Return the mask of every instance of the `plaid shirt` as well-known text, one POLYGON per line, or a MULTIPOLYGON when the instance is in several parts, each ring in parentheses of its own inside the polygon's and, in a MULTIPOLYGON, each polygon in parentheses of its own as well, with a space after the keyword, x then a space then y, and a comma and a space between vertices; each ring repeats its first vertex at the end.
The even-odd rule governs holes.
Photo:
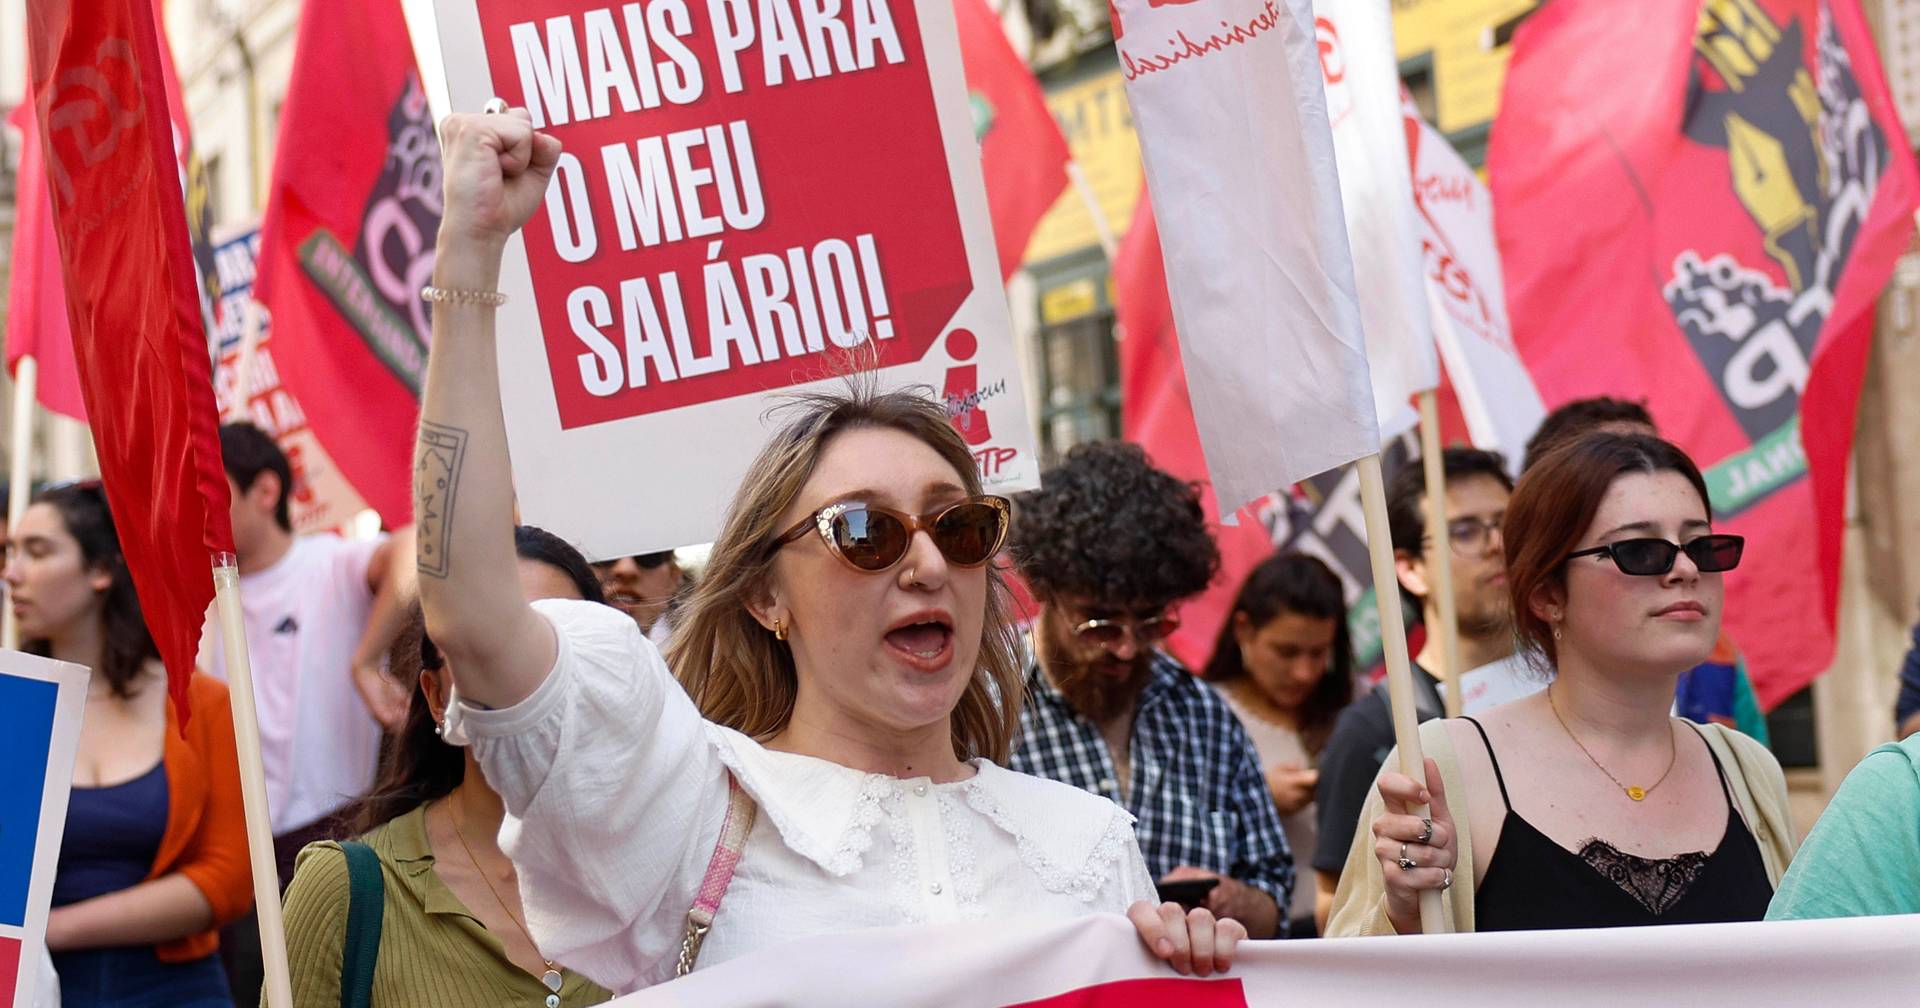
POLYGON ((1253 744, 1223 699, 1164 653, 1154 653, 1151 676, 1137 703, 1130 745, 1130 782, 1123 802, 1110 752, 1098 726, 1079 715, 1041 671, 1037 661, 1027 669, 1028 700, 1021 713, 1022 735, 1009 763, 1012 769, 1068 783, 1122 804, 1137 817, 1136 832, 1149 870, 1157 880, 1181 864, 1204 868, 1258 888, 1275 898, 1283 936, 1294 883, 1294 861, 1267 783, 1255 760, 1253 744))

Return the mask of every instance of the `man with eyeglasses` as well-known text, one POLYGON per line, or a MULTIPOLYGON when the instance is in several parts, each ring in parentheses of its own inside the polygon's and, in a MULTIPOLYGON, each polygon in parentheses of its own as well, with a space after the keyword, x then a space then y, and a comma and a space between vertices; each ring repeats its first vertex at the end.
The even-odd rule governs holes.
POLYGON ((1009 540, 1014 563, 1042 606, 1033 634, 1021 737, 1012 754, 1011 768, 1075 785, 1120 803, 1137 817, 1135 828, 1148 867, 1168 897, 1239 921, 1254 939, 1280 936, 1294 880, 1291 852, 1250 740, 1223 700, 1158 647, 1178 625, 1177 604, 1207 588, 1220 562, 1194 487, 1152 467, 1140 447, 1117 441, 1078 445, 1043 478, 1043 489, 1021 496, 1009 540))
MULTIPOLYGON (((1513 484, 1499 453, 1454 446, 1443 451, 1448 543, 1435 545, 1425 534, 1425 468, 1416 462, 1402 468, 1391 481, 1388 494, 1389 525, 1400 589, 1421 604, 1426 628, 1438 627, 1438 602, 1430 581, 1435 549, 1450 549, 1461 665, 1470 674, 1511 681, 1502 664, 1515 662, 1501 528, 1513 484)), ((1384 682, 1343 710, 1320 758, 1316 797, 1320 843, 1313 859, 1318 893, 1315 918, 1323 930, 1364 802, 1396 741, 1384 682)), ((1415 706, 1420 722, 1441 716, 1444 709, 1436 671, 1442 670, 1440 634, 1429 632, 1414 662, 1415 706)))

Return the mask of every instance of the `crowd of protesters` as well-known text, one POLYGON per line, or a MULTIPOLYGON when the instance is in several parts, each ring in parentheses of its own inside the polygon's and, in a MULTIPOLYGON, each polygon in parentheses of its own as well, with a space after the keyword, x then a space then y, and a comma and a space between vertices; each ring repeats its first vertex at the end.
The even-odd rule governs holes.
MULTIPOLYGON (((446 296, 436 310, 421 423, 460 450, 427 522, 387 539, 294 535, 288 509, 294 474, 272 439, 246 424, 222 430, 296 1005, 586 1005, 795 938, 896 924, 1122 914, 1172 972, 1228 971, 1242 939, 1412 933, 1422 891, 1444 892, 1457 930, 1576 928, 1920 911, 1920 740, 1884 746, 1853 771, 1796 858, 1785 788, 1736 649, 1722 634, 1724 583, 1746 544, 1714 529, 1702 474, 1635 403, 1593 399, 1557 410, 1533 441, 1517 483, 1499 454, 1449 447, 1439 488, 1408 466, 1388 494, 1399 589, 1430 630, 1413 661, 1425 779, 1399 774, 1388 697, 1355 666, 1342 580, 1317 558, 1279 552, 1245 576, 1202 668, 1186 668, 1162 646, 1220 566, 1198 492, 1125 442, 1078 445, 1014 501, 984 493, 970 452, 937 399, 862 385, 793 399, 743 480, 698 578, 667 552, 589 563, 557 535, 516 523, 494 353, 494 310, 480 297, 446 296), (1513 699, 1446 720, 1442 695, 1472 674, 1508 683, 1513 699), (1449 551, 1460 669, 1448 669, 1438 642, 1437 553, 1449 551), (1444 494, 1444 541, 1425 534, 1428 494, 1444 494), (1036 602, 1018 612, 1010 577, 1036 602)), ((9 534, 5 579, 27 649, 94 668, 47 939, 67 1006, 252 1004, 261 986, 224 658, 210 645, 182 735, 99 487, 86 484, 45 488, 9 534)), ((505 241, 538 206, 559 149, 518 114, 451 117, 444 129, 447 193, 434 285, 455 294, 493 291, 505 241)))

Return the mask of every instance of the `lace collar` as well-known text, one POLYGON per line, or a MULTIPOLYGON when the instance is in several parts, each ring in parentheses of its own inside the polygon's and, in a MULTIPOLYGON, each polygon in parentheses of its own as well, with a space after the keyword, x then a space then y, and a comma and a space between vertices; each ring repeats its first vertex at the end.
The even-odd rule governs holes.
POLYGON ((977 773, 967 780, 934 785, 925 778, 903 779, 855 770, 815 757, 772 751, 734 730, 715 725, 709 729, 718 754, 774 826, 786 846, 837 878, 858 871, 872 843, 872 830, 888 813, 883 803, 901 790, 923 786, 960 798, 963 805, 1015 840, 1022 861, 1056 891, 1096 888, 1112 875, 1133 817, 1109 800, 1064 784, 1011 771, 983 759, 969 761, 977 773))

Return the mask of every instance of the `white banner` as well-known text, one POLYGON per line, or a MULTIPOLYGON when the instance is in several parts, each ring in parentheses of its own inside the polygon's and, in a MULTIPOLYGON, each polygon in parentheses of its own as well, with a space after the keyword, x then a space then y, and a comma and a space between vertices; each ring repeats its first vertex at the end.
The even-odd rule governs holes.
POLYGON ((1518 470, 1525 444, 1546 414, 1544 404, 1512 342, 1506 308, 1503 277, 1494 231, 1490 193, 1459 154, 1408 103, 1402 106, 1413 167, 1413 191, 1419 215, 1426 279, 1434 336, 1475 446, 1505 453, 1512 468, 1518 470))
POLYGON ((950 0, 893 0, 808 7, 791 1, 629 4, 619 11, 589 0, 541 0, 520 4, 433 0, 431 13, 414 3, 415 35, 431 20, 435 37, 416 45, 429 99, 470 113, 495 96, 529 108, 534 122, 565 145, 544 209, 507 245, 497 360, 522 520, 554 530, 597 559, 713 540, 740 478, 780 417, 768 414, 784 394, 835 390, 846 370, 877 366, 884 387, 922 386, 944 401, 990 489, 1000 493, 1037 486, 1038 465, 990 220, 950 0))
POLYGON ((1415 427, 1418 417, 1410 399, 1417 393, 1437 387, 1438 378, 1411 180, 1406 129, 1401 115, 1400 84, 1388 0, 1314 0, 1316 38, 1338 168, 1340 189, 1351 248, 1374 397, 1382 435, 1388 438, 1415 427))
POLYGON ((1146 954, 1131 924, 1115 915, 1022 926, 1000 922, 862 931, 805 940, 695 972, 686 978, 609 1002, 616 1008, 839 1008, 883 1004, 892 1008, 1234 1008, 1261 1006, 1407 1005, 1416 1008, 1471 1008, 1539 1004, 1570 1008, 1684 1004, 1689 1008, 1844 1005, 1850 1008, 1912 1006, 1920 987, 1920 915, 1832 920, 1244 943, 1231 972, 1209 979, 1181 978, 1146 954))
POLYGON ((7 1004, 24 1007, 57 1002, 58 990, 49 989, 49 971, 45 969, 45 932, 65 823, 72 775, 90 674, 84 666, 0 649, 0 993, 11 995, 7 1004))
POLYGON ((1141 145, 1197 427, 1222 516, 1275 490, 1381 449, 1310 7, 1307 0, 1115 0, 1115 41, 1141 145))

